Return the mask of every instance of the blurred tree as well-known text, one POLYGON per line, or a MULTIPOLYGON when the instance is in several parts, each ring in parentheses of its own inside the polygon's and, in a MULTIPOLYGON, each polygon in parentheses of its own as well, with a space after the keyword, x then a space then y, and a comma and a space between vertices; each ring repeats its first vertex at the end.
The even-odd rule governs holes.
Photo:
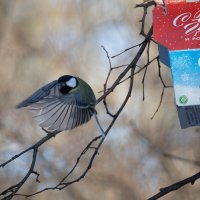
MULTIPOLYGON (((87 152, 81 155, 80 161, 71 175, 63 182, 69 182, 78 179, 85 170, 90 170, 82 181, 60 191, 54 189, 57 185, 70 171, 83 150, 93 138, 100 134, 93 120, 86 124, 74 130, 59 134, 54 138, 45 142, 38 150, 34 170, 29 173, 30 177, 19 187, 9 187, 20 182, 29 170, 32 159, 32 151, 24 154, 0 169, 0 184, 1 198, 8 199, 22 199, 21 194, 29 195, 47 188, 53 189, 30 197, 32 199, 84 199, 91 200, 107 199, 111 200, 132 199, 146 199, 157 193, 159 188, 190 176, 199 170, 199 128, 180 130, 173 99, 173 92, 170 88, 171 82, 171 77, 169 69, 162 66, 158 67, 157 47, 151 40, 151 10, 153 6, 153 1, 146 1, 141 8, 134 8, 135 4, 142 1, 104 0, 100 1, 92 0, 81 1, 77 0, 31 0, 23 1, 17 0, 13 1, 0 0, 0 54, 1 60, 0 74, 1 78, 0 91, 0 129, 1 133, 0 158, 1 163, 4 163, 13 156, 36 143, 45 136, 43 131, 39 129, 27 111, 19 111, 14 109, 15 105, 42 85, 55 79, 64 74, 72 74, 80 77, 87 81, 93 88, 100 102, 97 106, 98 116, 103 127, 109 133, 105 139, 98 137, 91 147, 101 145, 97 148, 87 148, 87 152), (142 32, 139 21, 148 6, 148 14, 142 21, 146 23, 142 32), (132 45, 137 46, 112 59, 111 56, 132 45), (88 164, 94 154, 95 161, 90 169, 88 164), (162 104, 153 119, 151 119, 162 100, 162 104), (166 87, 162 84, 161 78, 158 74, 159 69, 166 87), (113 127, 109 130, 110 123, 113 127), (163 99, 161 95, 164 90, 163 99), (128 100, 132 92, 132 97, 128 100)), ((199 182, 192 187, 188 186, 166 196, 165 199, 199 199, 199 182)), ((57 188, 69 186, 61 183, 57 188)))

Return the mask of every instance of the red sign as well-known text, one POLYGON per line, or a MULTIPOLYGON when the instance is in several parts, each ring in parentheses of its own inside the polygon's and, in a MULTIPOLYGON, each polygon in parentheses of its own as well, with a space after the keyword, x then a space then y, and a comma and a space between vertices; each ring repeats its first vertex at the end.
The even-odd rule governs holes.
POLYGON ((190 2, 199 2, 200 0, 154 0, 156 4, 171 4, 185 2, 189 3, 190 2))
POLYGON ((153 11, 153 22, 154 36, 154 40, 166 47, 170 50, 193 49, 200 48, 200 2, 196 2, 194 3, 190 3, 168 4, 167 7, 167 13, 165 14, 162 7, 155 7, 153 11))

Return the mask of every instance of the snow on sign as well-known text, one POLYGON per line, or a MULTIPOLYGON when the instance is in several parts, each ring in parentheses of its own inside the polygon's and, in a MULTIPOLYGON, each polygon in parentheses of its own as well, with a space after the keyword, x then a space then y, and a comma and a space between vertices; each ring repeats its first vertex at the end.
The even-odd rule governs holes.
POLYGON ((166 47, 170 50, 193 49, 200 48, 200 2, 191 2, 193 3, 189 3, 167 4, 167 13, 165 14, 162 7, 155 7, 153 10, 153 25, 154 39, 160 44, 166 47))
POLYGON ((200 105, 200 68, 199 64, 200 54, 200 49, 188 50, 170 51, 169 54, 170 59, 171 67, 173 82, 175 93, 176 103, 178 106, 193 105, 200 105), (187 98, 187 102, 182 100, 183 95, 187 98))
POLYGON ((200 62, 200 49, 194 49, 192 50, 187 50, 169 51, 170 63, 172 75, 175 94, 175 98, 178 112, 181 126, 183 128, 187 128, 185 127, 200 125, 200 62))

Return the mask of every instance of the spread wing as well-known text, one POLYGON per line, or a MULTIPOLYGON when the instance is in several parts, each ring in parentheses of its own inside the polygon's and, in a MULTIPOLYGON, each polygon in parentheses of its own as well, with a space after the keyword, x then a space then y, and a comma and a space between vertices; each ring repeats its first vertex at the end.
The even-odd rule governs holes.
POLYGON ((17 105, 16 108, 19 108, 26 107, 32 104, 41 100, 45 97, 47 97, 50 93, 50 91, 55 85, 56 87, 57 81, 56 79, 55 81, 53 81, 46 85, 42 87, 35 92, 29 97, 17 105))
POLYGON ((94 107, 91 106, 78 101, 78 97, 77 93, 61 94, 59 90, 60 88, 59 84, 55 83, 56 82, 51 82, 37 91, 32 95, 17 106, 17 108, 29 106, 29 109, 33 115, 33 117, 39 125, 41 127, 45 129, 50 132, 54 132, 55 131, 60 132, 66 130, 72 129, 90 120, 95 111, 94 107))
POLYGON ((33 116, 39 125, 40 126, 50 132, 56 131, 60 132, 64 130, 67 130, 72 129, 90 120, 95 111, 94 108, 79 106, 74 95, 65 95, 62 97, 57 97, 45 98, 42 100, 36 103, 32 104, 29 110, 33 113, 33 116))

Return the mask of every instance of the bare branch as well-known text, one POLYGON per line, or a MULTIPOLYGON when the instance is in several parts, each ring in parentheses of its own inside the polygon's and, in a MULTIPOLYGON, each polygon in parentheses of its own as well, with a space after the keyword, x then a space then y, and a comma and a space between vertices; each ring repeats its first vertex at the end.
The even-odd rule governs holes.
POLYGON ((151 6, 155 5, 154 1, 148 1, 148 2, 140 4, 138 4, 134 7, 138 8, 141 7, 143 8, 143 16, 141 20, 139 21, 142 23, 141 28, 140 34, 145 37, 146 37, 145 30, 144 32, 146 17, 147 13, 147 9, 151 6))
POLYGON ((150 200, 155 200, 160 198, 171 192, 179 189, 187 184, 191 184, 193 185, 197 179, 198 180, 200 177, 200 172, 198 172, 198 173, 188 178, 184 179, 181 181, 175 183, 169 186, 164 188, 160 188, 160 192, 153 196, 147 199, 150 200))
POLYGON ((138 51, 138 52, 132 61, 126 69, 125 67, 125 69, 117 78, 110 88, 108 89, 107 90, 97 101, 98 103, 100 102, 107 96, 114 91, 114 90, 118 84, 131 68, 132 68, 136 69, 135 68, 139 59, 143 53, 148 43, 151 39, 153 31, 153 27, 151 27, 148 33, 139 50, 138 51))

